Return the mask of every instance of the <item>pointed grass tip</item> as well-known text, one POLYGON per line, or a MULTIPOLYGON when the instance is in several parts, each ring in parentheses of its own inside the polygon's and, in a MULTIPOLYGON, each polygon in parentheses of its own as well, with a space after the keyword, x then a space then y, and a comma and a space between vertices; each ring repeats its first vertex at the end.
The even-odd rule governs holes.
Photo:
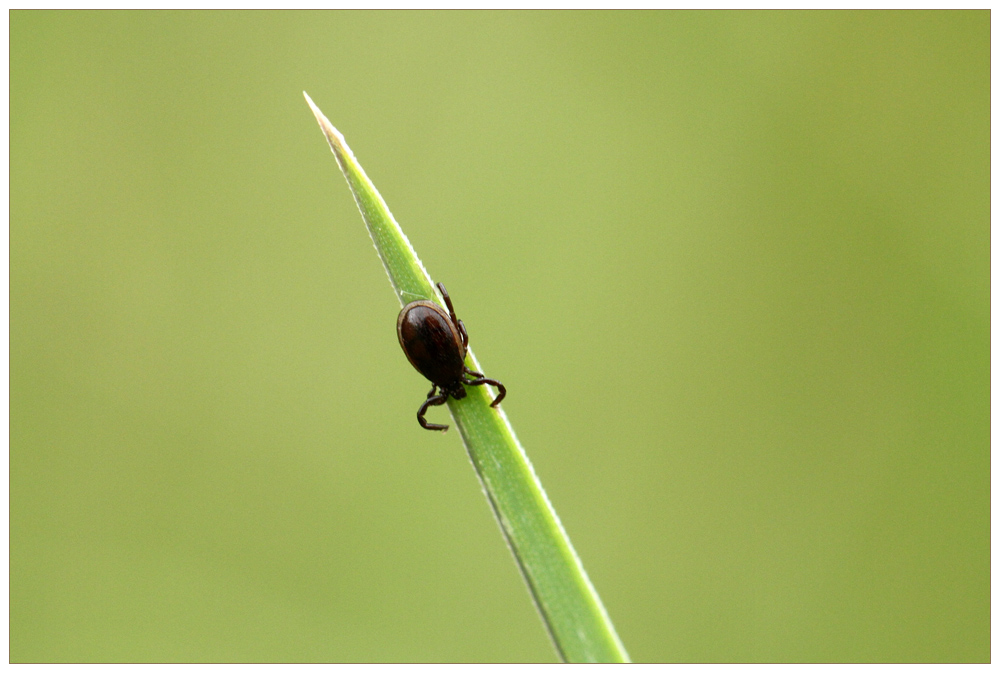
POLYGON ((315 117, 335 153, 342 153, 351 154, 342 135, 331 123, 316 105, 305 91, 302 92, 315 117))

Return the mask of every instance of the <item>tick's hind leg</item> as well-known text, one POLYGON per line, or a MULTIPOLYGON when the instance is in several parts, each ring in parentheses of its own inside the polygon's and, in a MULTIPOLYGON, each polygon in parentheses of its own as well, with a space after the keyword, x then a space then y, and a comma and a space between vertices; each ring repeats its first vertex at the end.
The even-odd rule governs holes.
POLYGON ((486 378, 476 372, 469 372, 472 374, 478 374, 479 378, 472 380, 464 380, 463 382, 467 385, 481 385, 488 384, 497 388, 498 392, 497 396, 490 405, 492 408, 498 406, 505 396, 506 392, 505 388, 502 383, 494 379, 486 378))
POLYGON ((430 430, 446 431, 450 426, 431 423, 426 422, 424 415, 430 406, 436 406, 444 404, 447 399, 448 395, 445 393, 435 396, 437 386, 432 386, 431 390, 428 394, 426 401, 422 405, 419 410, 417 416, 418 421, 423 428, 430 430))
POLYGON ((468 335, 463 322, 458 319, 449 295, 443 283, 439 282, 436 285, 444 300, 448 309, 452 321, 457 328, 462 338, 463 346, 467 348, 468 344, 468 335))

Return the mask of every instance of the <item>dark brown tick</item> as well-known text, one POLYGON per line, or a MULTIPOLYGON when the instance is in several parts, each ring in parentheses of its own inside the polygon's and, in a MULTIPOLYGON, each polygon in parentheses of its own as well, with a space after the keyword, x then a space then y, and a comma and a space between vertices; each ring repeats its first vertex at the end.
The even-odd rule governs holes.
POLYGON ((397 333, 400 345, 413 367, 433 384, 425 402, 421 406, 417 414, 418 421, 424 429, 446 431, 450 426, 428 423, 424 416, 429 407, 444 404, 449 396, 459 400, 467 396, 464 385, 492 385, 498 389, 498 395, 489 406, 496 407, 506 395, 505 387, 498 381, 483 376, 465 366, 464 360, 468 350, 468 335, 462 321, 457 318, 450 298, 443 284, 439 282, 437 286, 448 308, 447 313, 435 303, 428 301, 414 301, 403 307, 397 319, 397 333), (466 373, 474 378, 467 380, 466 373))

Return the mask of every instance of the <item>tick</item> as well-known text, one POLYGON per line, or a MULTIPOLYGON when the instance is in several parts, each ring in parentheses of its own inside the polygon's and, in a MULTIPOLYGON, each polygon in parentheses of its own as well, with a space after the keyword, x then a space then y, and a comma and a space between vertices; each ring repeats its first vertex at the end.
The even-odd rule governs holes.
POLYGON ((429 430, 446 431, 450 426, 428 423, 424 416, 429 407, 444 404, 449 396, 458 399, 466 398, 467 393, 463 385, 492 385, 498 389, 498 395, 489 406, 496 407, 506 395, 505 387, 498 381, 465 367, 464 360, 468 350, 468 334, 462 321, 457 318, 450 297, 443 284, 439 282, 437 286, 448 308, 447 313, 435 303, 428 301, 414 301, 403 307, 397 319, 397 335, 403 351, 414 368, 433 384, 426 400, 418 410, 417 419, 422 427, 429 430))

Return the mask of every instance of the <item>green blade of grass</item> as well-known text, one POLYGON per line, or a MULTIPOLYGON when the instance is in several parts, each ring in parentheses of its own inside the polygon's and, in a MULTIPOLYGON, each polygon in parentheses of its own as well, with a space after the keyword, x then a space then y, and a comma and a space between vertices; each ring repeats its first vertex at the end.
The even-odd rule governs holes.
MULTIPOLYGON (((483 385, 467 388, 468 396, 462 400, 448 399, 448 406, 490 505, 560 657, 569 662, 627 662, 629 657, 540 483, 503 410, 490 407, 491 398, 483 385)), ((341 168, 401 305, 420 299, 431 300, 444 306, 421 262, 380 195, 355 158, 344 139, 306 94, 307 100, 341 168)), ((481 368, 470 348, 466 363, 475 371, 489 372, 481 368)))

